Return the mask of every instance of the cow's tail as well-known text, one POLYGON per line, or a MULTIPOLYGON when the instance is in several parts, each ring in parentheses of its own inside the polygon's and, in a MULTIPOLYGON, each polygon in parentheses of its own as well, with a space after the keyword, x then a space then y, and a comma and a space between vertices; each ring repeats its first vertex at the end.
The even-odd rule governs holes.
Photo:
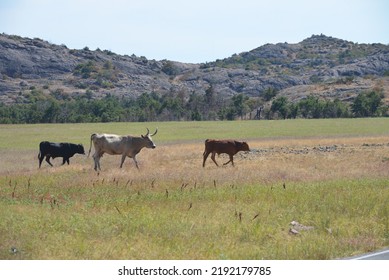
POLYGON ((97 134, 93 133, 90 138, 90 148, 88 154, 88 158, 90 155, 91 151, 92 141, 94 137, 94 136, 97 134))
POLYGON ((203 154, 203 156, 205 156, 207 152, 207 144, 209 141, 209 139, 206 139, 204 143, 205 144, 205 148, 203 154))
POLYGON ((38 159, 40 159, 42 154, 42 150, 44 145, 44 141, 43 141, 39 144, 39 148, 38 159))

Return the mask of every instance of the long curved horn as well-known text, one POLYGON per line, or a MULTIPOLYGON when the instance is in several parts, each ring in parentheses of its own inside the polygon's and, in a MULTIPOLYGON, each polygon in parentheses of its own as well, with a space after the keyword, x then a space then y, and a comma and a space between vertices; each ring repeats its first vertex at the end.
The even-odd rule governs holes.
POLYGON ((153 136, 157 134, 158 130, 158 128, 156 128, 156 131, 152 134, 149 136, 153 136))
POLYGON ((149 134, 149 129, 147 128, 146 127, 147 131, 147 132, 145 136, 147 137, 149 134))

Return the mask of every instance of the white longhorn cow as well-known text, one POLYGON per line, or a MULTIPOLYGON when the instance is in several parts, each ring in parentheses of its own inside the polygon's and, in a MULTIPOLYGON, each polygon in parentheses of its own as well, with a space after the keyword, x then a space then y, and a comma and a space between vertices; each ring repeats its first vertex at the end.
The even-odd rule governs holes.
POLYGON ((88 157, 91 151, 92 141, 93 141, 95 152, 93 156, 95 165, 94 168, 97 172, 97 169, 101 170, 100 165, 100 159, 103 155, 105 153, 112 155, 122 155, 120 167, 121 169, 127 156, 133 159, 138 169, 139 167, 136 159, 136 155, 140 152, 142 148, 151 148, 153 149, 157 147, 153 142, 151 137, 155 135, 158 131, 158 129, 152 134, 149 133, 149 129, 147 127, 147 134, 140 137, 129 136, 121 136, 113 134, 97 134, 95 133, 91 135, 90 146, 88 157))

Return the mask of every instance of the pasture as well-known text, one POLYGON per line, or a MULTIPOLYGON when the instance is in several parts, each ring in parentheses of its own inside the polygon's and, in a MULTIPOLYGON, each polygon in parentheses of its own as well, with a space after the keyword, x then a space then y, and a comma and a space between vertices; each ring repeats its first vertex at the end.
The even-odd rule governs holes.
MULTIPOLYGON (((16 125, 0 125, 0 259, 250 259, 336 259, 389 246, 389 118, 369 119, 292 120, 280 121, 190 122, 16 125), (123 168, 119 168, 120 156, 104 155, 101 161, 102 172, 98 173, 93 170, 93 161, 91 157, 76 155, 70 159, 70 165, 61 166, 62 158, 53 159, 54 168, 44 162, 38 170, 38 147, 41 140, 81 143, 88 154, 91 134, 95 132, 138 135, 146 133, 146 126, 152 131, 158 126, 158 134, 153 137, 156 149, 143 149, 137 156, 140 170, 136 169, 132 159, 126 159, 123 168), (249 142, 251 152, 241 152, 234 157, 235 166, 216 167, 209 157, 202 169, 202 156, 205 138, 230 138, 249 142), (292 220, 300 224, 293 227, 292 220)), ((220 163, 227 161, 228 157, 222 155, 215 158, 220 163)))

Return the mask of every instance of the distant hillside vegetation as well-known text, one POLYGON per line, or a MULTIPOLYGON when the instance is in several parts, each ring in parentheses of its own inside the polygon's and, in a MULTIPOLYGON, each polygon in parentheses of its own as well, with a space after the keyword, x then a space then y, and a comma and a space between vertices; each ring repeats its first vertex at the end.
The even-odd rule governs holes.
POLYGON ((314 35, 296 44, 281 43, 264 45, 250 51, 232 55, 228 58, 200 64, 191 64, 165 60, 158 61, 132 55, 118 55, 110 51, 97 49, 93 51, 86 47, 81 50, 70 49, 63 45, 55 45, 40 39, 31 39, 12 35, 0 34, 0 122, 25 122, 33 120, 31 110, 39 110, 51 117, 36 116, 33 122, 50 122, 180 120, 204 120, 211 119, 303 117, 339 117, 356 116, 354 104, 358 96, 376 96, 380 99, 379 108, 370 115, 386 115, 389 95, 389 46, 381 44, 360 44, 322 35, 314 35), (331 113, 305 114, 301 104, 310 101, 343 113, 331 113), (103 99, 113 103, 114 113, 103 107, 103 99), (288 107, 286 112, 279 108, 281 102, 288 107), (84 108, 78 108, 79 104, 84 104, 84 108), (48 114, 49 107, 53 111, 48 114))

